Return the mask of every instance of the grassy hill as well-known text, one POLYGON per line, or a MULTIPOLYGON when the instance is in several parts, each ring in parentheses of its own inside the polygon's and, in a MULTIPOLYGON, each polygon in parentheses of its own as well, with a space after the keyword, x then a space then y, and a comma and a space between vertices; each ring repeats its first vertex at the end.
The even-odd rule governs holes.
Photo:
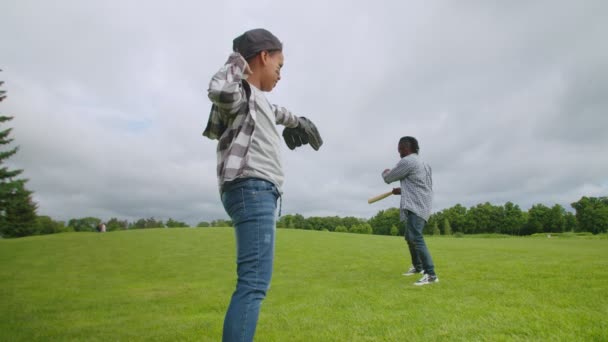
MULTIPOLYGON (((512 340, 608 340, 608 239, 560 238, 427 238, 441 283, 419 288, 412 285, 415 279, 400 275, 409 266, 405 243, 401 237, 359 235, 297 230, 278 230, 274 280, 262 308, 256 339, 260 341, 305 341, 512 340)), ((199 229, 156 229, 105 233, 70 233, 0 241, 0 339, 9 341, 72 340, 220 341, 224 313, 235 284, 234 236, 231 228, 203 228, 199 229)))

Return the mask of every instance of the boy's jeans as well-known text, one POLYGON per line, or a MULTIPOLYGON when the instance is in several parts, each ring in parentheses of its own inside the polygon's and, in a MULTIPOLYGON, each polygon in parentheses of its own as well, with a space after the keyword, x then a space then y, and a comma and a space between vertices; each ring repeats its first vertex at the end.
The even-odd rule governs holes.
POLYGON ((423 219, 412 212, 408 210, 407 213, 407 217, 405 233, 405 239, 408 245, 412 260, 412 265, 418 270, 424 270, 426 274, 435 275, 433 260, 423 238, 423 229, 426 223, 423 219))
POLYGON ((236 289, 232 296, 230 304, 225 317, 223 329, 223 341, 252 341, 255 333, 261 303, 264 298, 269 287, 272 274, 274 253, 276 213, 277 200, 279 196, 276 186, 269 182, 261 179, 249 178, 229 183, 224 185, 221 197, 225 209, 233 221, 236 239, 237 259, 237 273, 238 277, 236 289))

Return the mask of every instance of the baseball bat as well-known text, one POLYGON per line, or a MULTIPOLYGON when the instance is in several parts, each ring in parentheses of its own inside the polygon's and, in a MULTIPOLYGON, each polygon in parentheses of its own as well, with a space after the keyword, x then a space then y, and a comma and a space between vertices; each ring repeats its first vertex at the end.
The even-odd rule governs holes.
POLYGON ((374 197, 369 198, 368 200, 368 204, 370 204, 381 200, 392 195, 392 189, 391 191, 378 195, 374 197))

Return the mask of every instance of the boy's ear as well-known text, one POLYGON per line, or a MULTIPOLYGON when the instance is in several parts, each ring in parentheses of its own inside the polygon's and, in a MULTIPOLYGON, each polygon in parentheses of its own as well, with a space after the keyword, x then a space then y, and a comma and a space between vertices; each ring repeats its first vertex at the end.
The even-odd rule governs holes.
POLYGON ((269 53, 266 51, 262 51, 259 56, 260 58, 260 60, 263 66, 265 66, 268 62, 269 57, 269 53))

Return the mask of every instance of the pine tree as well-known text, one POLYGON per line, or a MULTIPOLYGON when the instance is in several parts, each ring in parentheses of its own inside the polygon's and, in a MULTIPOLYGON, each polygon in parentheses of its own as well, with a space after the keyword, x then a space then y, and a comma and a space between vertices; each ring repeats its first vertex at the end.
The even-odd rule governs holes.
POLYGON ((399 230, 396 225, 392 225, 391 228, 390 233, 392 236, 396 236, 399 235, 399 230))
POLYGON ((446 219, 444 219, 443 226, 444 235, 452 235, 452 229, 449 221, 446 217, 446 219))
POLYGON ((430 234, 433 235, 439 236, 441 234, 440 230, 436 221, 433 221, 432 225, 431 226, 431 230, 430 234))
MULTIPOLYGON (((36 206, 31 199, 32 192, 25 188, 26 179, 16 179, 24 170, 9 170, 9 168, 3 165, 6 160, 17 153, 19 147, 14 147, 6 151, 0 151, 0 235, 4 237, 19 237, 35 234, 36 206)), ((0 131, 0 145, 3 146, 10 144, 13 140, 9 136, 13 128, 8 128, 0 131)), ((0 125, 6 123, 14 118, 10 116, 0 115, 0 125)), ((6 98, 6 91, 0 89, 0 103, 6 98)), ((0 87, 4 82, 0 80, 0 87)))

